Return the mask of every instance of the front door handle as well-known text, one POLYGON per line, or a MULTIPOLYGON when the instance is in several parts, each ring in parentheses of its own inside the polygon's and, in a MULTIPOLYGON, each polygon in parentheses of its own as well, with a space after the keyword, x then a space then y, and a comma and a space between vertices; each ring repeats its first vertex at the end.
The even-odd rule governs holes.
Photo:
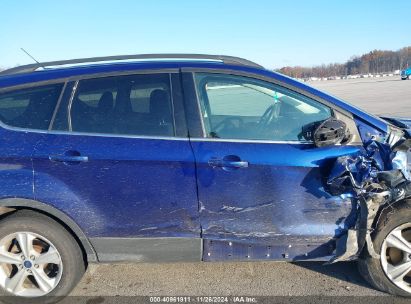
POLYGON ((224 169, 229 169, 248 168, 249 166, 249 162, 240 159, 238 156, 234 155, 228 155, 221 159, 217 158, 211 158, 208 162, 208 164, 212 167, 220 167, 224 169))
POLYGON ((222 167, 240 168, 247 168, 249 164, 247 161, 224 161, 223 159, 222 167))

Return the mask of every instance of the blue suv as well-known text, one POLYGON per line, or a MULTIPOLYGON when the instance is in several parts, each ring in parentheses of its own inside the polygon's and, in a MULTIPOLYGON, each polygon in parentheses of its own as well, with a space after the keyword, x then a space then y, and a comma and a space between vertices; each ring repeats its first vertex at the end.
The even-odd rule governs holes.
POLYGON ((151 262, 262 260, 322 260, 330 263, 357 259, 362 274, 376 288, 396 295, 411 296, 411 201, 410 170, 411 120, 377 117, 295 80, 267 70, 257 64, 241 58, 213 55, 155 54, 94 58, 42 63, 13 68, 0 73, 0 284, 2 293, 17 301, 54 301, 68 294, 80 279, 89 263, 130 261, 151 262))

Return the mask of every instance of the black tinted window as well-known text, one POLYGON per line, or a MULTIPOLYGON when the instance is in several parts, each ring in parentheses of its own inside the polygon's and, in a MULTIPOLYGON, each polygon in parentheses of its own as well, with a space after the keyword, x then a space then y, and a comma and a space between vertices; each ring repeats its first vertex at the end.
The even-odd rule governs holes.
POLYGON ((61 83, 56 85, 51 85, 25 89, 0 94, 0 118, 2 122, 11 126, 23 128, 47 130, 49 126, 50 122, 63 86, 61 83))
POLYGON ((153 74, 151 75, 139 75, 108 77, 104 78, 84 80, 80 82, 79 87, 72 104, 71 113, 71 117, 72 131, 79 132, 111 134, 127 135, 137 135, 174 136, 174 128, 171 97, 170 78, 168 74, 153 74))

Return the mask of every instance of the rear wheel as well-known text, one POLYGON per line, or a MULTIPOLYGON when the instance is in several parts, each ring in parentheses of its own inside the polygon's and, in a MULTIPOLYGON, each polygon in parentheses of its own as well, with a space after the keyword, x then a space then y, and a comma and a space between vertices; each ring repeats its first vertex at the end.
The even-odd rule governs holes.
POLYGON ((378 289, 399 296, 411 297, 411 201, 405 201, 397 208, 383 216, 379 222, 374 240, 374 246, 377 252, 380 253, 380 260, 366 256, 359 260, 359 268, 360 272, 368 282, 378 289))
POLYGON ((75 286, 81 278, 85 271, 85 264, 82 252, 78 244, 71 234, 62 226, 45 215, 30 211, 22 210, 14 213, 0 222, 0 285, 3 296, 11 296, 6 298, 10 302, 20 303, 24 302, 31 303, 36 302, 40 303, 53 302, 68 294, 75 286))

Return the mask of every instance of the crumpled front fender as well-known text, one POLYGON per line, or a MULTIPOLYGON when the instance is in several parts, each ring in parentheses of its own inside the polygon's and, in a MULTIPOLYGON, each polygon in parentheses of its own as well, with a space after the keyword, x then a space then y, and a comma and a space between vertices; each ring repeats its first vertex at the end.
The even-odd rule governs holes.
POLYGON ((329 175, 327 183, 330 192, 336 195, 348 196, 352 198, 354 205, 355 222, 351 221, 343 234, 336 238, 335 253, 329 262, 333 262, 357 259, 365 247, 372 258, 379 258, 373 247, 371 235, 381 215, 381 211, 385 206, 394 204, 407 198, 411 197, 411 176, 409 168, 410 159, 411 137, 410 130, 404 122, 396 122, 396 126, 389 126, 390 131, 386 137, 371 139, 364 144, 364 149, 356 155, 348 155, 337 158, 329 175))

